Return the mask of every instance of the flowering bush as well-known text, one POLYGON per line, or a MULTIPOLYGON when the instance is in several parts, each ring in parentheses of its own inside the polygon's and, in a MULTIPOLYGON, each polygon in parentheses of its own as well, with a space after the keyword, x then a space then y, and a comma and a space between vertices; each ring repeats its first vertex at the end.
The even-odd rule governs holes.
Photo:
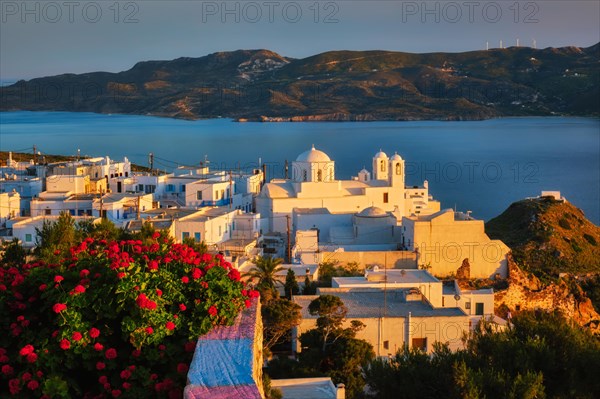
POLYGON ((67 251, 54 253, 61 261, 56 264, 35 263, 0 269, 0 396, 48 398, 59 397, 137 398, 142 397, 181 397, 186 375, 195 347, 195 339, 220 324, 231 324, 239 312, 250 305, 251 298, 259 295, 254 291, 245 289, 238 272, 219 255, 199 254, 187 245, 171 244, 157 233, 147 243, 137 240, 110 242, 89 238, 67 251))

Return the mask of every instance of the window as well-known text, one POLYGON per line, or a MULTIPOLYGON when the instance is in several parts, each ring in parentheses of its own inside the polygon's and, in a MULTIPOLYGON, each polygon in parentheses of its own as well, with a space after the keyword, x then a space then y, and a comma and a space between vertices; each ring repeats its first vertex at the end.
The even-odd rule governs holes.
POLYGON ((202 191, 197 191, 197 200, 202 200, 202 191))
POLYGON ((396 168, 396 175, 400 175, 401 173, 401 167, 400 163, 396 163, 395 170, 396 168))
POLYGON ((220 191, 216 190, 214 196, 215 200, 219 200, 219 192, 220 191))
POLYGON ((156 189, 156 186, 154 185, 146 185, 145 188, 145 194, 154 193, 156 189))
POLYGON ((51 215, 51 209, 45 209, 45 215, 51 215))
POLYGON ((27 242, 31 242, 32 240, 32 234, 25 234, 25 241, 27 242))
POLYGON ((221 236, 222 232, 222 226, 219 226, 218 229, 218 235, 221 236))
POLYGON ((189 238, 190 237, 190 233, 188 232, 182 232, 182 241, 183 241, 189 238))
POLYGON ((386 161, 382 160, 380 162, 380 170, 383 172, 385 172, 385 162, 386 161))
POLYGON ((185 192, 186 190, 186 186, 182 184, 181 187, 181 192, 185 192))
POLYGON ((468 302, 465 302, 465 309, 471 309, 471 305, 470 301, 466 301, 468 302))
POLYGON ((226 196, 224 197, 229 198, 230 196, 230 190, 228 187, 226 190, 226 196))
POLYGON ((174 192, 175 190, 175 186, 172 184, 168 184, 166 188, 166 191, 169 192, 174 192))
POLYGON ((389 350, 389 340, 388 342, 387 340, 383 342, 383 347, 385 350, 389 350))
POLYGON ((427 338, 413 338, 412 341, 412 346, 413 348, 421 350, 425 352, 427 351, 427 338))
POLYGON ((303 170, 303 181, 305 181, 306 183, 308 175, 307 170, 303 170))
POLYGON ((139 184, 138 187, 138 191, 142 191, 144 190, 144 186, 143 184, 139 184))
POLYGON ((195 242, 201 242, 201 233, 197 232, 194 234, 194 238, 195 242))
POLYGON ((220 193, 220 197, 221 199, 225 198, 225 190, 222 189, 220 193))
POLYGON ((368 175, 366 174, 364 174, 364 181, 368 181, 368 175))
POLYGON ((388 193, 383 193, 383 201, 384 203, 388 203, 389 201, 389 197, 388 193))
POLYGON ((317 181, 320 181, 318 182, 322 181, 322 170, 318 170, 317 173, 317 181))
POLYGON ((445 307, 445 297, 442 297, 442 307, 445 307))

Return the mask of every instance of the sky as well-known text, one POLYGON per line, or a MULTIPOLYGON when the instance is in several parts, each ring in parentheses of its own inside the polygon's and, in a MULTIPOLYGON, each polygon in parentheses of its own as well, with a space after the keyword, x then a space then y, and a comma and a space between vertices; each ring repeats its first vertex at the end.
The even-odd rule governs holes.
POLYGON ((534 40, 537 48, 570 46, 588 47, 600 42, 600 1, 518 1, 514 0, 402 1, 321 1, 309 0, 284 1, 276 0, 238 1, 157 1, 149 0, 127 1, 76 1, 72 0, 14 1, 0 0, 0 79, 6 81, 69 73, 100 71, 116 72, 129 69, 138 61, 171 59, 181 57, 198 57, 218 51, 265 48, 289 57, 301 58, 331 50, 366 50, 377 49, 420 53, 441 51, 457 52, 499 47, 501 40, 504 46, 533 46, 534 40))

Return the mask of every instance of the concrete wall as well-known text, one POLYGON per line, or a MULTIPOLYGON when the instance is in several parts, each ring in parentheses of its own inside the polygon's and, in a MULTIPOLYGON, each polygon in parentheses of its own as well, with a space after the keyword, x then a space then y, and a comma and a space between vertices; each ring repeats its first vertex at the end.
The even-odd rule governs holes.
MULTIPOLYGON (((349 319, 345 321, 344 327, 349 327, 352 320, 358 320, 365 324, 365 328, 357 333, 356 337, 367 341, 372 345, 377 356, 384 356, 393 355, 406 344, 411 345, 413 338, 427 338, 427 353, 433 352, 433 342, 448 343, 451 350, 456 350, 463 347, 461 339, 464 333, 469 333, 469 320, 467 316, 457 316, 455 317, 412 317, 408 323, 407 318, 397 317, 384 317, 349 319), (411 342, 406 343, 408 335, 411 342)), ((301 334, 316 327, 316 319, 303 319, 300 325, 293 331, 293 350, 301 352, 300 344, 294 338, 299 338, 301 334)))
POLYGON ((405 228, 404 235, 405 244, 409 250, 418 250, 418 265, 431 265, 431 273, 438 276, 446 276, 456 272, 465 258, 469 258, 471 278, 487 278, 494 277, 497 273, 504 277, 507 275, 506 256, 510 249, 499 240, 490 240, 484 230, 484 222, 480 220, 455 220, 454 213, 449 210, 428 220, 416 220, 412 218, 403 218, 402 224, 405 228))
POLYGON ((359 265, 359 269, 364 269, 367 267, 371 267, 376 265, 380 267, 403 269, 417 269, 416 254, 411 251, 357 251, 355 252, 322 252, 316 254, 319 260, 315 263, 328 262, 338 262, 341 266, 351 262, 357 262, 359 265))

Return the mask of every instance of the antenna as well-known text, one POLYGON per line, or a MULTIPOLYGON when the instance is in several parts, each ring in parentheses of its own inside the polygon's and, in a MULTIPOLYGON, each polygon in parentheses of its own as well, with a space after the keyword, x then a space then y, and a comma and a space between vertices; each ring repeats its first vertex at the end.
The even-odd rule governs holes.
POLYGON ((537 49, 537 43, 536 39, 532 39, 533 47, 535 49, 537 49))
POLYGON ((486 41, 486 51, 489 51, 489 41, 486 41))
POLYGON ((520 47, 519 40, 519 38, 517 38, 516 41, 516 46, 519 47, 520 47))

